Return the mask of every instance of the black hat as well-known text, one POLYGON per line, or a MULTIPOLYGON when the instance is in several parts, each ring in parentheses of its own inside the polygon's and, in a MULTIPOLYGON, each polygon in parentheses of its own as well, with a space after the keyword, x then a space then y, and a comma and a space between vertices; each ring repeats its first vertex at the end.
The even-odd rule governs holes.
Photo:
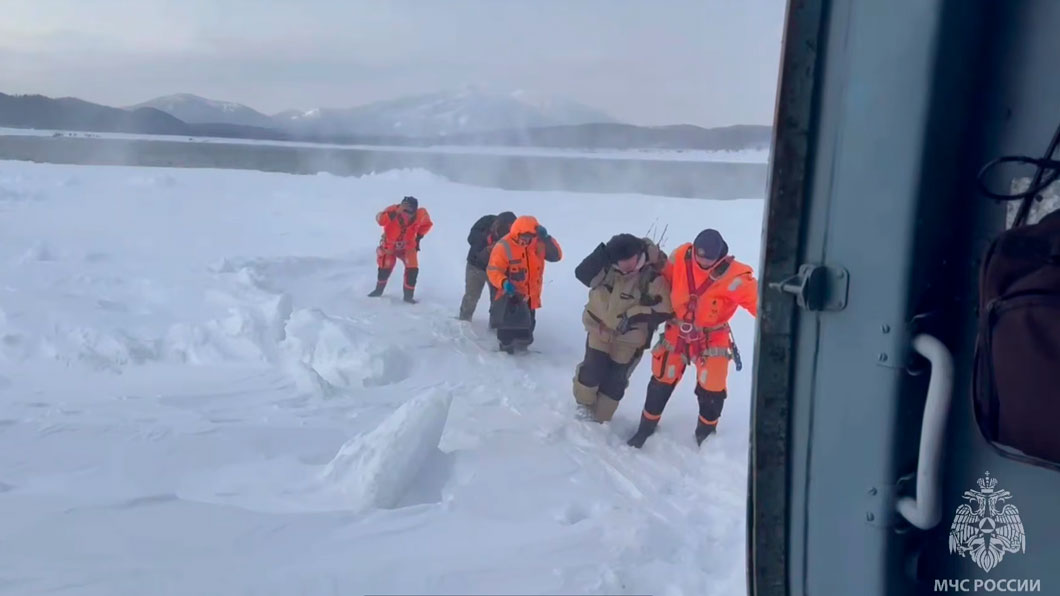
POLYGON ((646 246, 642 239, 630 234, 623 233, 613 236, 606 244, 606 248, 608 255, 613 262, 616 262, 628 259, 638 255, 645 250, 646 246))
POLYGON ((402 203, 407 205, 414 211, 418 209, 418 201, 415 197, 411 196, 405 196, 402 201, 402 203))
POLYGON ((708 259, 715 260, 723 258, 728 255, 728 247, 726 243, 719 232, 713 229, 705 229, 697 235, 693 244, 697 255, 708 259))
POLYGON ((502 235, 507 235, 509 232, 512 225, 517 218, 517 216, 512 212, 507 211, 497 214, 495 222, 497 232, 502 235))

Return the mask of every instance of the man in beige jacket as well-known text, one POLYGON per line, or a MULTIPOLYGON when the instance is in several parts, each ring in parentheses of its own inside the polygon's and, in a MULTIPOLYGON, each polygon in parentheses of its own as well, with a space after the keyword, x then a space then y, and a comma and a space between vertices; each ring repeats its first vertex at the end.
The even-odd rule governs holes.
POLYGON ((620 234, 601 244, 575 268, 575 276, 591 290, 582 318, 587 334, 585 358, 577 367, 573 381, 574 398, 584 412, 600 423, 611 420, 627 388, 629 379, 645 350, 650 346, 653 334, 658 325, 672 317, 669 286, 662 274, 667 257, 652 241, 627 234, 620 234))

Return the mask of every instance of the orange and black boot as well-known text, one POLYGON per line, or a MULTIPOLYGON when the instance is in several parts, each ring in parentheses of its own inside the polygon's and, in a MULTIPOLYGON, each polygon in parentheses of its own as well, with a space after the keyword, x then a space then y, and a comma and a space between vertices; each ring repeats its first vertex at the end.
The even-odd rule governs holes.
POLYGON ((716 432, 717 424, 717 420, 711 422, 706 420, 701 415, 698 419, 697 425, 695 431, 695 437, 698 445, 701 445, 702 443, 707 437, 716 432))
POLYGON ((414 304, 418 302, 413 297, 418 274, 418 268, 410 268, 405 270, 404 291, 404 301, 407 303, 414 304))
POLYGON ((644 443, 655 431, 661 416, 654 416, 643 410, 639 426, 636 432, 627 442, 627 444, 638 449, 643 447, 644 443))
POLYGON ((676 388, 676 384, 669 384, 663 383, 653 377, 649 382, 646 394, 646 399, 639 426, 637 431, 626 444, 640 449, 648 437, 654 433, 666 404, 676 388))
POLYGON ((372 292, 367 295, 370 297, 381 297, 387 284, 392 269, 387 269, 379 268, 377 275, 377 286, 372 292))
POLYGON ((717 391, 705 390, 698 386, 695 391, 699 405, 699 415, 695 433, 697 445, 701 445, 705 439, 716 432, 717 427, 727 394, 727 390, 717 391))

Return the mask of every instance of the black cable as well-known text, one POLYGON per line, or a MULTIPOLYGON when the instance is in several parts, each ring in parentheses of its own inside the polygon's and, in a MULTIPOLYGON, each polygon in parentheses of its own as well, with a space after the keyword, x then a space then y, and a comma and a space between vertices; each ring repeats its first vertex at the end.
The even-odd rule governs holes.
POLYGON ((1060 160, 1053 159, 1060 142, 1060 126, 1058 126, 1043 157, 1038 159, 1025 156, 1005 156, 992 160, 982 167, 977 177, 977 182, 982 193, 991 198, 1002 201, 1022 200, 1014 222, 1013 227, 1018 227, 1024 224, 1031 208, 1033 201, 1041 199, 1040 193, 1047 188, 1060 177, 1060 160), (1030 185, 1027 190, 1014 194, 1004 194, 996 193, 987 188, 984 179, 989 169, 1002 163, 1018 163, 1036 165, 1036 170, 1030 185))

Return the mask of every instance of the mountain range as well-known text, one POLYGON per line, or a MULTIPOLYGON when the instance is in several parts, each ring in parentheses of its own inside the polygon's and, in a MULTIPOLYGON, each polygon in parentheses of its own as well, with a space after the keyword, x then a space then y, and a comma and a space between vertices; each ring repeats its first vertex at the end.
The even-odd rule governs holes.
POLYGON ((7 95, 0 92, 0 126, 17 128, 166 135, 199 136, 272 140, 289 140, 290 136, 270 128, 246 126, 222 122, 191 124, 163 111, 153 108, 120 109, 92 103, 75 98, 62 98, 54 99, 39 95, 7 95))
POLYGON ((769 126, 744 125, 710 129, 689 125, 647 127, 624 124, 600 110, 561 98, 536 96, 525 91, 501 92, 468 86, 458 90, 411 96, 344 109, 322 108, 284 111, 270 116, 242 104, 209 99, 185 93, 161 97, 123 108, 103 106, 74 98, 55 99, 37 95, 0 95, 0 126, 67 130, 324 142, 350 144, 421 146, 440 144, 526 146, 599 149, 665 148, 670 149, 731 150, 768 148, 772 132, 769 126))
POLYGON ((423 138, 504 130, 512 130, 593 123, 618 123, 615 118, 599 110, 568 100, 547 97, 537 98, 524 91, 501 92, 470 86, 456 90, 398 98, 345 109, 319 108, 285 111, 269 116, 241 104, 212 100, 189 94, 181 94, 159 97, 125 109, 155 108, 191 124, 223 123, 237 125, 273 128, 295 136, 329 137, 365 136, 423 138))
POLYGON ((469 88, 456 91, 425 94, 378 102, 348 109, 320 109, 284 112, 273 117, 278 127, 294 134, 327 135, 366 135, 422 138, 489 131, 618 121, 606 113, 573 102, 554 99, 534 103, 522 92, 498 93, 469 88))

